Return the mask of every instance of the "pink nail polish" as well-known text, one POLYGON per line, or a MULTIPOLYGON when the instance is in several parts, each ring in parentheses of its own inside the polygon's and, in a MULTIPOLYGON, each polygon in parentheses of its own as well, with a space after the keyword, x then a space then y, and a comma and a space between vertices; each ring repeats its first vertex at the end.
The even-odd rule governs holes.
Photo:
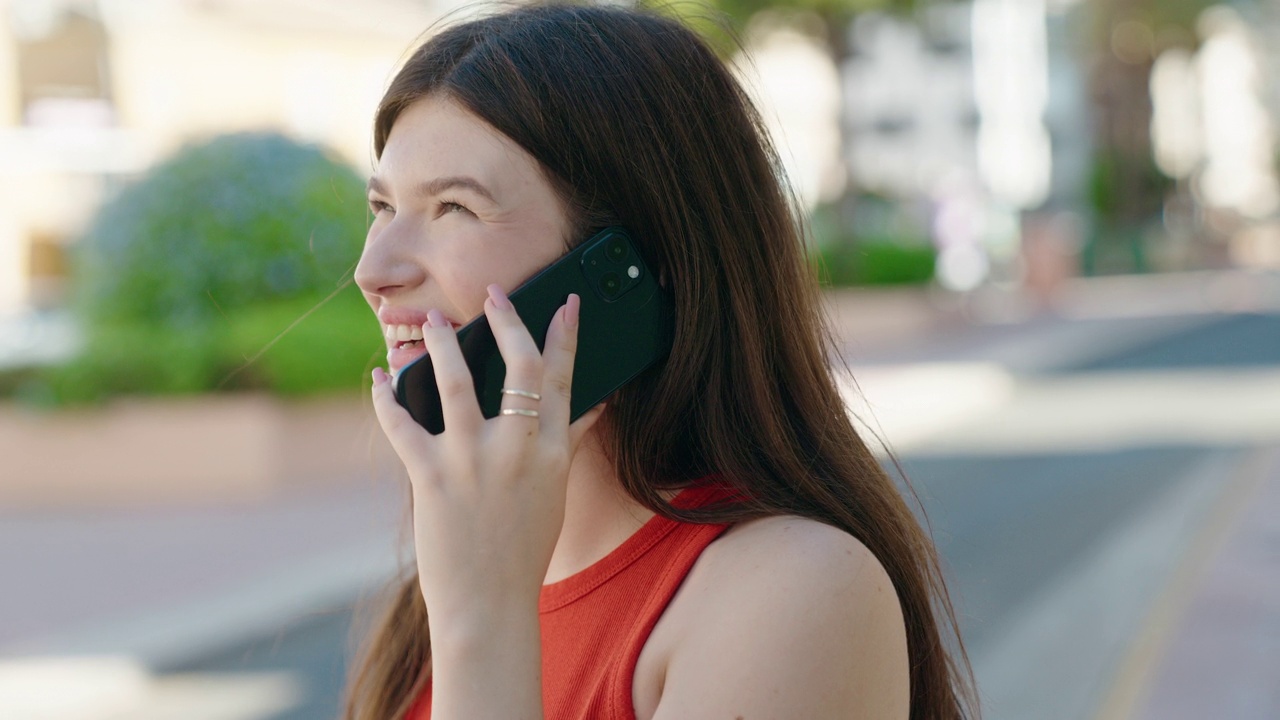
POLYGON ((383 384, 388 381, 388 376, 384 370, 380 367, 375 367, 372 371, 372 379, 375 387, 383 384))
POLYGON ((429 326, 433 328, 437 328, 446 326, 447 322, 444 318, 441 312, 435 309, 431 309, 428 313, 427 321, 429 326))
POLYGON ((500 286, 496 284, 490 284, 487 289, 490 297, 496 307, 503 309, 512 309, 512 306, 507 296, 500 286))
POLYGON ((564 320, 567 327, 571 329, 576 328, 579 322, 580 302, 580 298, 575 294, 570 294, 566 302, 564 314, 564 320))

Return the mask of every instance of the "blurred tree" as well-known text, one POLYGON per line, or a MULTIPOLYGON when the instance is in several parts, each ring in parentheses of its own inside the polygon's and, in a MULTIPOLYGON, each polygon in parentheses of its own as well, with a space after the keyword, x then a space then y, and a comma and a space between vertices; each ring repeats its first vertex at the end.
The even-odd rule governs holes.
POLYGON ((1196 48, 1195 22, 1202 11, 1216 3, 1212 0, 1089 0, 1089 48, 1092 61, 1089 78, 1095 128, 1095 156, 1090 192, 1098 224, 1093 244, 1086 256, 1086 270, 1097 270, 1120 264, 1122 269, 1146 270, 1142 244, 1145 228, 1161 212, 1170 184, 1155 165, 1150 132, 1152 115, 1150 81, 1153 64, 1160 53, 1173 47, 1196 48), (1098 258, 1107 255, 1129 258, 1130 268, 1123 267, 1122 261, 1098 258))
POLYGON ((713 4, 732 19, 739 28, 744 28, 753 16, 764 10, 776 11, 784 14, 789 11, 809 12, 822 19, 826 33, 825 41, 839 69, 852 54, 848 30, 852 21, 859 13, 879 10, 906 14, 914 10, 923 0, 712 0, 713 4))
POLYGON ((56 397, 65 400, 90 400, 117 394, 149 394, 259 387, 292 394, 359 386, 363 367, 381 344, 376 325, 350 279, 367 227, 363 183, 354 171, 316 146, 301 144, 277 134, 233 134, 185 148, 123 188, 101 208, 79 246, 73 270, 74 309, 86 334, 83 354, 51 375, 56 397))
POLYGON ((186 148, 148 172, 102 207, 80 246, 81 257, 76 284, 80 312, 92 322, 145 321, 181 327, 208 322, 264 300, 292 297, 334 287, 357 258, 364 235, 363 184, 353 170, 327 156, 320 148, 297 143, 279 134, 231 134, 186 148))

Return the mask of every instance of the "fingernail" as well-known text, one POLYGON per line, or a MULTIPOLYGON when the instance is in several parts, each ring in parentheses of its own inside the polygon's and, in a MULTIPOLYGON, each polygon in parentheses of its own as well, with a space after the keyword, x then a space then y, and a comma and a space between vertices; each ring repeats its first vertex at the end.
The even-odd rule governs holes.
POLYGON ((388 381, 389 377, 385 371, 380 367, 375 367, 372 372, 372 377, 374 386, 380 386, 388 381))
POLYGON ((495 284, 490 284, 487 289, 490 297, 496 307, 503 309, 512 309, 512 306, 507 296, 499 285, 495 284))
POLYGON ((570 294, 566 302, 564 318, 566 327, 570 329, 576 329, 579 321, 580 303, 580 298, 575 294, 570 294))
POLYGON ((441 312, 435 309, 431 309, 428 313, 427 319, 429 327, 438 328, 447 325, 447 322, 444 318, 441 312))

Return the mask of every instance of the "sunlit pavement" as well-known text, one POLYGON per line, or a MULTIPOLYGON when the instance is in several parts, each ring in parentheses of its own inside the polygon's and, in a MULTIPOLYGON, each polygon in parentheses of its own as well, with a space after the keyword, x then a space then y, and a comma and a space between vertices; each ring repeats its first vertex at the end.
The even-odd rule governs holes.
POLYGON ((125 657, 103 657, 34 659, 0 662, 0 698, 4 698, 5 718, 103 718, 141 720, 165 720, 178 717, 202 720, 225 720, 269 717, 299 704, 303 695, 298 678, 290 673, 254 673, 155 677, 138 661, 125 657))
MULTIPOLYGON (((237 669, 209 674, 186 666, 228 652, 244 667, 240 646, 275 637, 301 621, 340 614, 360 593, 383 582, 396 571, 402 488, 393 483, 367 480, 255 503, 148 509, 10 513, 0 518, 0 574, 6 579, 0 607, 0 718, 85 720, 184 717, 229 720, 276 717, 280 711, 313 708, 318 690, 292 669, 237 669)), ((339 685, 344 637, 310 650, 319 665, 327 653, 337 659, 326 684, 339 685)))
MULTIPOLYGON (((849 390, 851 411, 894 449, 922 500, 948 572, 989 718, 1275 718, 1280 710, 1280 460, 1271 448, 1280 447, 1280 322, 1270 279, 1209 277, 1099 282, 1048 314, 1005 308, 988 320, 966 325, 909 294, 842 297, 842 337, 861 393, 849 390)), ((0 717, 100 719, 170 717, 293 720, 333 716, 343 678, 351 598, 387 577, 394 565, 390 506, 350 495, 298 500, 246 513, 255 519, 231 525, 216 509, 201 519, 28 518, 26 526, 0 523, 0 570, 32 590, 0 605, 4 618, 32 618, 30 634, 0 628, 0 717), (119 604, 72 628, 57 622, 121 576, 137 591, 105 593, 119 604), (169 542, 183 566, 165 565, 145 549, 169 542), (208 542, 181 544, 192 522, 208 534, 208 542), (379 517, 353 532, 350 517, 379 517), (86 534, 57 541, 75 526, 86 534), (218 527, 238 538, 218 540, 218 527)))

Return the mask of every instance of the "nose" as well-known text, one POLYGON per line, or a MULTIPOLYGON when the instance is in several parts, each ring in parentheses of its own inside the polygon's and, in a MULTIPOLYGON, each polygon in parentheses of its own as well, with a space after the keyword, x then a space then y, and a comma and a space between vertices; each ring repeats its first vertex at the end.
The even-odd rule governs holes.
POLYGON ((421 263, 414 257, 412 239, 399 237, 392 226, 386 226, 368 237, 354 273, 354 281, 367 296, 388 296, 405 289, 410 289, 422 283, 425 278, 425 271, 421 263))

